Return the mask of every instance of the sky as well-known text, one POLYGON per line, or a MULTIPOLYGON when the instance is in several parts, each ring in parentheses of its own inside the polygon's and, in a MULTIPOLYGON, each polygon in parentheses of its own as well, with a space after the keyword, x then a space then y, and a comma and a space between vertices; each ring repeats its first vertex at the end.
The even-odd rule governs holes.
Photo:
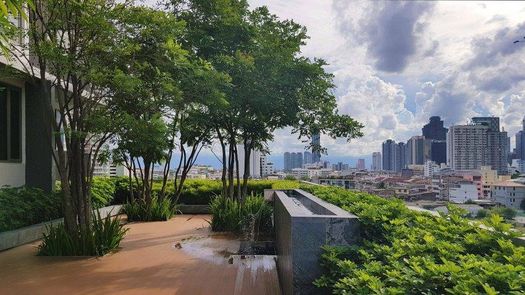
MULTIPOLYGON (((447 126, 467 123, 472 116, 499 116, 503 127, 508 131, 514 146, 514 134, 520 129, 525 110, 525 42, 513 43, 517 39, 525 41, 525 2, 417 2, 325 0, 249 0, 251 8, 264 5, 273 13, 283 19, 291 19, 307 28, 310 38, 302 49, 302 54, 311 58, 321 58, 329 62, 326 70, 334 74, 335 93, 340 112, 351 116, 365 125, 363 137, 347 142, 343 139, 334 140, 322 135, 321 142, 328 150, 328 155, 323 158, 333 162, 341 161, 353 164, 357 158, 365 158, 369 167, 372 152, 380 151, 382 142, 389 138, 399 141, 407 141, 412 135, 421 135, 421 129, 431 115, 441 116, 447 126)), ((288 128, 276 132, 274 141, 269 144, 272 154, 270 158, 281 168, 283 151, 304 151, 304 145, 288 128)), ((215 158, 210 151, 204 151, 199 162, 215 165, 215 158)))

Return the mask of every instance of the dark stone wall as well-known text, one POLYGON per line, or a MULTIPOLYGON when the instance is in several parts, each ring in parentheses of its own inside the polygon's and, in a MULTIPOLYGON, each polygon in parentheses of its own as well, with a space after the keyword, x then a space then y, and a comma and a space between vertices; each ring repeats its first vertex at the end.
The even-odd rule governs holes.
POLYGON ((322 275, 320 260, 323 245, 340 246, 356 244, 360 239, 360 224, 357 217, 331 204, 325 202, 309 194, 298 190, 292 192, 274 191, 274 218, 275 224, 278 273, 282 290, 284 295, 299 294, 324 294, 329 290, 321 290, 314 286, 313 282, 322 275), (314 213, 310 215, 304 215, 291 200, 289 196, 293 196, 314 213))
POLYGON ((26 126, 26 186, 41 188, 46 191, 52 191, 52 149, 50 128, 50 124, 44 120, 44 103, 46 99, 49 101, 49 97, 44 97, 40 90, 40 86, 26 83, 25 92, 26 90, 26 116, 25 120, 26 126))

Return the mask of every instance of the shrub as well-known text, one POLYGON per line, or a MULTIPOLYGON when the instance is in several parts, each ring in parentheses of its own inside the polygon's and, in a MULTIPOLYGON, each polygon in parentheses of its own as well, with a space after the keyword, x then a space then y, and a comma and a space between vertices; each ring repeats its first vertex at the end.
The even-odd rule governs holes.
POLYGON ((484 209, 480 209, 480 211, 479 209, 476 215, 476 218, 481 219, 488 217, 490 214, 489 215, 489 210, 484 209))
POLYGON ((362 230, 362 242, 352 247, 335 248, 327 247, 322 257, 322 264, 325 270, 324 275, 315 282, 317 286, 330 289, 335 294, 446 294, 517 294, 525 290, 525 266, 525 248, 514 245, 511 240, 515 235, 499 215, 492 215, 482 223, 493 230, 484 230, 461 216, 462 212, 455 207, 450 206, 448 215, 442 217, 409 210, 402 201, 382 198, 364 193, 350 192, 339 188, 308 186, 303 188, 319 197, 355 214, 360 218, 362 230))
POLYGON ((104 177, 94 177, 92 182, 91 189, 91 196, 93 208, 96 209, 104 207, 109 205, 112 201, 115 195, 116 188, 115 184, 115 180, 110 178, 104 177))
POLYGON ((242 217, 241 222, 242 230, 247 233, 252 234, 256 234, 260 232, 270 232, 273 226, 272 223, 272 219, 273 209, 271 205, 266 202, 262 196, 252 195, 247 197, 244 201, 241 206, 241 213, 242 217))
POLYGON ((212 200, 210 206, 210 210, 212 214, 211 227, 213 231, 223 231, 240 232, 241 226, 241 222, 242 216, 239 202, 233 199, 223 196, 218 196, 212 200))
POLYGON ((159 200, 157 197, 152 197, 151 204, 147 204, 142 200, 137 200, 133 202, 128 203, 123 206, 123 210, 126 214, 129 221, 166 221, 173 217, 175 214, 176 209, 173 203, 168 199, 159 200))
POLYGON ((12 230, 26 226, 56 219, 62 216, 61 211, 62 205, 61 195, 58 193, 46 193, 40 189, 24 187, 16 188, 0 188, 0 232, 12 230))
POLYGON ((515 216, 516 218, 517 213, 515 209, 504 207, 496 207, 491 209, 491 214, 496 214, 501 216, 506 220, 510 221, 514 219, 515 216))
POLYGON ((42 242, 39 246, 38 255, 45 256, 101 256, 118 248, 128 229, 123 228, 118 218, 112 218, 109 216, 105 218, 101 218, 98 210, 93 219, 93 223, 89 228, 88 232, 83 233, 79 230, 76 234, 72 236, 65 229, 64 224, 48 227, 48 233, 44 234, 42 242))
POLYGON ((220 196, 213 199, 210 205, 212 216, 211 227, 213 231, 228 231, 238 233, 248 233, 255 234, 261 232, 269 232, 272 228, 272 220, 273 208, 266 202, 262 196, 252 195, 246 198, 242 203, 228 197, 220 196))

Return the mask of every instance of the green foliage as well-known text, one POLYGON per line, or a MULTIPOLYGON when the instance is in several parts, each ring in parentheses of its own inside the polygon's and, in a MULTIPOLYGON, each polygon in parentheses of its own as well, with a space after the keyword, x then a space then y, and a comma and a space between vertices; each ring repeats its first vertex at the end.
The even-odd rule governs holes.
POLYGON ((7 231, 59 218, 62 216, 61 209, 62 200, 60 193, 46 193, 39 189, 23 187, 17 188, 0 188, 0 232, 7 231))
POLYGON ((516 218, 517 213, 515 209, 504 207, 496 207, 491 209, 491 214, 496 214, 502 216, 505 220, 510 221, 514 219, 515 216, 516 218))
POLYGON ((436 216, 410 210, 399 200, 382 198, 364 193, 352 192, 337 188, 313 186, 302 187, 323 199, 339 206, 359 216, 362 226, 362 242, 354 247, 336 248, 327 247, 322 258, 322 264, 325 270, 324 275, 315 282, 317 286, 330 289, 334 294, 483 294, 518 294, 525 290, 525 248, 514 245, 511 239, 516 235, 511 230, 511 226, 503 222, 503 218, 495 214, 483 221, 483 225, 491 230, 481 228, 464 217, 464 211, 454 206, 450 206, 448 215, 436 216))
POLYGON ((39 246, 39 250, 38 255, 45 256, 102 256, 118 248, 127 231, 120 222, 120 218, 113 218, 109 216, 105 218, 101 218, 100 213, 97 212, 90 227, 87 231, 80 230, 76 233, 72 235, 66 231, 64 225, 62 224, 48 228, 48 233, 44 234, 42 242, 39 246))
POLYGON ((104 177, 94 177, 91 186, 91 198, 92 204, 95 209, 101 208, 109 205, 112 201, 115 195, 116 189, 116 183, 115 179, 108 178, 104 177))
POLYGON ((256 233, 261 232, 269 232, 272 228, 272 223, 271 218, 273 213, 273 209, 270 204, 267 203, 262 196, 252 195, 249 196, 242 202, 223 196, 219 196, 213 199, 210 205, 212 215, 211 227, 213 231, 228 231, 238 233, 244 232, 247 233, 252 232, 256 233))
POLYGON ((481 209, 477 211, 476 218, 481 219, 488 217, 490 215, 490 211, 485 209, 481 209))
MULTIPOLYGON (((222 193, 222 183, 217 180, 189 179, 185 181, 183 188, 182 193, 177 203, 191 205, 208 205, 214 198, 222 193)), ((250 180, 248 183, 248 194, 263 194, 265 189, 291 189, 299 187, 299 181, 268 180, 250 180)), ((116 190, 115 203, 126 203, 127 198, 129 195, 129 183, 127 178, 115 178, 116 190)), ((173 182, 169 182, 167 185, 165 194, 166 198, 174 198, 174 193, 173 182)), ((154 181, 152 189, 153 193, 158 195, 161 189, 162 183, 158 181, 154 181)), ((136 186, 133 190, 137 191, 136 186)))
POLYGON ((123 206, 123 210, 126 214, 129 221, 167 221, 175 215, 176 209, 175 205, 168 199, 159 200, 157 197, 153 197, 150 204, 146 204, 143 200, 137 200, 133 202, 128 203, 123 206))

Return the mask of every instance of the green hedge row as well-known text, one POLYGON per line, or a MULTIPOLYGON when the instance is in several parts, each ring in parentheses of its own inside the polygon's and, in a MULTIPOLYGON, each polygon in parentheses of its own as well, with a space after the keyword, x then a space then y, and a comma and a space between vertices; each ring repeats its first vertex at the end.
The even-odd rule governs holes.
POLYGON ((353 192, 338 188, 307 186, 303 188, 319 197, 357 215, 362 223, 363 242, 353 247, 326 247, 322 262, 326 272, 316 283, 319 287, 326 288, 336 294, 522 294, 525 290, 525 248, 513 244, 512 239, 515 233, 511 231, 511 226, 503 222, 503 218, 493 214, 483 221, 483 226, 494 229, 489 231, 465 218, 467 212, 450 205, 448 215, 436 216, 409 210, 402 201, 393 199, 384 199, 377 196, 353 192))
MULTIPOLYGON (((221 194, 222 188, 222 183, 218 180, 210 180, 190 179, 185 181, 182 194, 178 201, 179 204, 198 205, 206 205, 210 203, 213 198, 221 194)), ((299 186, 298 181, 268 180, 250 180, 248 183, 248 194, 262 194, 265 189, 294 188, 299 186)), ((129 195, 129 186, 127 178, 113 178, 115 179, 110 179, 116 183, 116 185, 114 197, 112 203, 126 203, 129 195)), ((173 182, 170 181, 166 187, 166 196, 171 198, 174 194, 174 189, 173 182)), ((160 193, 162 185, 161 182, 155 181, 153 185, 153 193, 156 194, 160 193)))
POLYGON ((60 193, 46 193, 39 189, 23 187, 17 188, 0 188, 0 232, 12 230, 26 226, 56 219, 62 216, 61 204, 62 204, 60 193))

